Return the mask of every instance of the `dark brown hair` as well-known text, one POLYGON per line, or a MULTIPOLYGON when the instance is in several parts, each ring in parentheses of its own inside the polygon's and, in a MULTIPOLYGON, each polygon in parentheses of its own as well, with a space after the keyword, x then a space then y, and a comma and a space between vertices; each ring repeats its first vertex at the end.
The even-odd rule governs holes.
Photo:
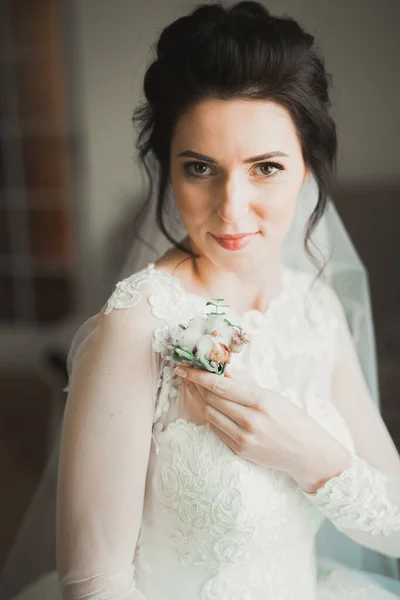
POLYGON ((153 184, 149 159, 153 157, 159 167, 156 214, 157 223, 164 235, 178 248, 196 257, 172 237, 165 225, 165 199, 169 176, 170 144, 176 122, 181 115, 197 102, 211 97, 225 100, 238 99, 251 99, 272 101, 284 107, 290 113, 299 137, 304 163, 314 175, 319 188, 318 202, 308 221, 305 233, 304 248, 314 264, 315 258, 309 248, 310 237, 326 209, 332 177, 336 167, 337 139, 335 123, 329 114, 330 103, 328 91, 331 76, 325 71, 323 59, 315 47, 315 39, 294 20, 286 15, 282 17, 272 16, 262 4, 254 1, 243 1, 226 8, 220 2, 195 5, 191 13, 178 19, 163 29, 156 44, 156 58, 148 68, 144 80, 145 101, 135 109, 132 122, 140 129, 136 146, 148 177, 150 188, 149 199, 152 195, 153 184))

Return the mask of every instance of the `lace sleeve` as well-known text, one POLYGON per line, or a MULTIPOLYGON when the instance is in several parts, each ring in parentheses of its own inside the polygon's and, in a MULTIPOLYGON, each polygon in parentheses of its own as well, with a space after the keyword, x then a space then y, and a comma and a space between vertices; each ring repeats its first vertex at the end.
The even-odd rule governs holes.
POLYGON ((69 391, 62 427, 57 494, 57 573, 63 600, 146 600, 136 587, 134 557, 141 524, 146 476, 150 449, 155 397, 152 356, 152 333, 159 322, 152 314, 147 295, 152 284, 146 283, 139 289, 133 285, 126 286, 119 283, 105 309, 98 314, 93 331, 75 367, 69 391))
POLYGON ((351 452, 352 461, 350 467, 328 481, 313 494, 302 490, 305 495, 336 527, 350 538, 364 546, 394 558, 400 558, 400 457, 380 414, 374 403, 366 384, 343 309, 335 293, 329 287, 329 296, 332 307, 338 317, 338 325, 336 341, 336 359, 333 377, 333 391, 332 400, 345 420, 353 438, 354 448, 351 452))

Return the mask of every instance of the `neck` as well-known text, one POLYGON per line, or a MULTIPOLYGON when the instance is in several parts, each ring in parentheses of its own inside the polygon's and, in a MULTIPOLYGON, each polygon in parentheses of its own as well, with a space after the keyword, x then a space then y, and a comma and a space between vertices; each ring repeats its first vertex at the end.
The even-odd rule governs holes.
MULTIPOLYGON (((231 271, 216 265, 210 261, 204 255, 199 258, 191 258, 187 260, 188 266, 188 276, 193 292, 207 298, 224 298, 224 301, 236 311, 241 313, 249 309, 264 311, 268 308, 270 301, 281 292, 283 283, 281 279, 282 271, 279 256, 268 258, 264 257, 260 260, 247 263, 239 270, 231 271)), ((188 248, 194 253, 199 254, 198 249, 188 240, 188 248)))

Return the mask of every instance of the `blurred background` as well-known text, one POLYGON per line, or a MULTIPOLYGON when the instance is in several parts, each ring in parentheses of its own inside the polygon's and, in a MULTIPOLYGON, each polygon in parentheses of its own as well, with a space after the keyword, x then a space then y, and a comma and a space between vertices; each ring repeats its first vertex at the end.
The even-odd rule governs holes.
MULTIPOLYGON (((131 113, 142 97, 143 74, 151 59, 150 49, 162 27, 194 6, 190 0, 0 0, 0 492, 0 570, 37 484, 62 417, 66 394, 62 390, 66 383, 65 358, 73 334, 82 320, 98 311, 112 291, 130 246, 129 223, 146 190, 138 167, 131 113)), ((272 13, 292 15, 317 38, 333 77, 332 112, 338 126, 339 148, 338 174, 333 199, 369 273, 378 348, 382 411, 389 430, 400 450, 400 224, 400 121, 399 108, 400 0, 263 0, 272 13)))

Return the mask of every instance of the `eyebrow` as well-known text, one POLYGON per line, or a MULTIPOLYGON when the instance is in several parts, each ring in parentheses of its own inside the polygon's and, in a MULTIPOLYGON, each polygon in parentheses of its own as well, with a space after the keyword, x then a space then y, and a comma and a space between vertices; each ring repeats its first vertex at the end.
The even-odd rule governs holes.
MULTIPOLYGON (((288 157, 288 155, 281 151, 272 151, 267 153, 260 155, 248 158, 243 160, 243 164, 251 163, 255 162, 269 159, 277 156, 284 157, 288 157)), ((195 158, 209 162, 217 165, 217 160, 211 157, 190 150, 186 150, 176 155, 181 158, 183 156, 195 158)))

